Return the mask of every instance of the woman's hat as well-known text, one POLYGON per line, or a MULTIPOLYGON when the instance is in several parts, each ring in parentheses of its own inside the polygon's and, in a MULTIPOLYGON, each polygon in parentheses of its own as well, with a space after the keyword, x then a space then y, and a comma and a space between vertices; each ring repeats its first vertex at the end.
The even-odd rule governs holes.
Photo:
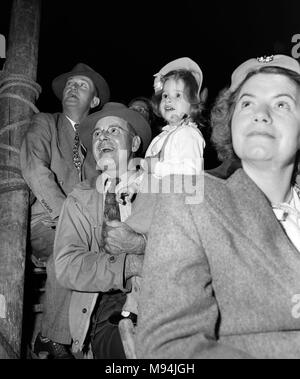
POLYGON ((110 97, 110 92, 108 84, 102 76, 87 65, 83 63, 79 63, 74 66, 72 70, 66 73, 60 75, 53 80, 52 84, 52 88, 55 94, 60 101, 62 100, 63 91, 65 87, 67 81, 70 77, 79 75, 81 76, 85 76, 91 79, 97 91, 97 96, 100 98, 102 106, 103 105, 108 102, 110 97))
POLYGON ((257 58, 253 58, 248 60, 237 67, 233 73, 231 78, 231 82, 230 91, 234 92, 244 80, 250 72, 260 69, 262 67, 279 67, 283 68, 288 69, 297 73, 300 74, 300 66, 297 60, 288 56, 284 55, 273 55, 269 56, 265 56, 257 58))
POLYGON ((137 135, 141 138, 143 146, 143 154, 144 154, 152 138, 150 125, 144 117, 138 112, 129 108, 121 103, 110 102, 105 104, 101 111, 96 112, 91 114, 85 118, 83 122, 80 124, 78 129, 79 135, 81 141, 87 149, 87 150, 91 149, 92 141, 92 134, 97 122, 102 118, 111 116, 120 118, 128 122, 135 131, 137 135))
POLYGON ((203 79, 203 75, 201 70, 197 63, 196 63, 191 59, 187 57, 183 57, 170 62, 161 69, 158 73, 153 76, 155 77, 154 84, 154 89, 155 93, 161 91, 163 87, 163 83, 161 79, 167 74, 172 71, 179 70, 185 70, 190 71, 195 78, 196 81, 198 85, 198 94, 199 94, 202 84, 203 79))

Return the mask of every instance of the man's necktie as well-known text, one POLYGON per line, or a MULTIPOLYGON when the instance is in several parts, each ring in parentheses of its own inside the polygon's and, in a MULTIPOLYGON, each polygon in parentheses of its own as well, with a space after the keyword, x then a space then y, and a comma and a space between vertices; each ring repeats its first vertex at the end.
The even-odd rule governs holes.
POLYGON ((82 164, 79 152, 80 144, 80 142, 78 130, 79 124, 76 124, 74 125, 75 129, 75 134, 73 148, 73 162, 77 170, 80 171, 81 169, 81 164, 82 164))
POLYGON ((112 182, 105 196, 104 215, 105 222, 106 221, 119 220, 120 222, 120 215, 119 204, 116 199, 116 195, 114 190, 116 186, 119 183, 114 183, 112 182))

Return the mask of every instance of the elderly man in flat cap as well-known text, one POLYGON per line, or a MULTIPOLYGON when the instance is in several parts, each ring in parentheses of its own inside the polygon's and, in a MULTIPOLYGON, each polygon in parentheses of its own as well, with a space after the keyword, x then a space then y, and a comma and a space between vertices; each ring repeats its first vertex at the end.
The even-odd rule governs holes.
MULTIPOLYGON (((135 202, 117 202, 116 193, 130 177, 136 174, 136 166, 133 159, 138 150, 143 154, 151 139, 151 131, 150 126, 144 117, 138 112, 118 103, 107 103, 101 111, 88 116, 79 129, 80 137, 89 150, 93 152, 93 158, 102 174, 92 180, 80 183, 68 196, 63 206, 56 232, 56 237, 54 247, 54 254, 56 274, 61 285, 68 289, 70 301, 66 303, 65 312, 70 321, 70 327, 74 352, 82 350, 87 339, 87 331, 91 330, 90 339, 94 358, 110 359, 125 358, 125 355, 117 326, 122 317, 132 317, 131 313, 121 314, 126 298, 126 293, 131 290, 129 278, 140 274, 143 256, 138 254, 122 253, 118 255, 111 255, 104 250, 104 244, 105 222, 113 220, 119 220, 123 221, 128 217, 135 206, 135 202)), ((142 252, 146 243, 143 239, 141 247, 142 252)))
POLYGON ((60 308, 59 303, 63 301, 63 297, 56 294, 61 292, 55 280, 53 259, 47 259, 52 256, 56 227, 61 209, 68 193, 70 193, 76 184, 88 177, 95 175, 95 167, 85 160, 86 150, 79 138, 78 127, 86 117, 92 109, 103 106, 109 99, 110 93, 108 85, 103 77, 86 64, 78 63, 72 70, 59 76, 53 80, 52 87, 55 94, 62 103, 62 112, 53 114, 47 113, 40 113, 34 116, 22 145, 20 158, 23 177, 30 188, 35 198, 31 208, 30 239, 32 256, 38 263, 47 261, 47 278, 45 306, 42 325, 42 336, 47 337, 40 341, 40 348, 54 358, 71 358, 72 356, 63 345, 66 333, 61 326, 56 310, 60 308))

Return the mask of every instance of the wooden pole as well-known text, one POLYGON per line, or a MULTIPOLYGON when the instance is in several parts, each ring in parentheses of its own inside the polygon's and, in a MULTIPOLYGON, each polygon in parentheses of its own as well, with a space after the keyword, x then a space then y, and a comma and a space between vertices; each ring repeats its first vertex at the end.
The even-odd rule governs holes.
POLYGON ((34 103, 39 94, 39 86, 35 83, 37 72, 39 32, 40 22, 40 0, 13 0, 12 5, 7 57, 3 70, 0 74, 0 358, 20 358, 21 354, 22 325, 23 315, 24 274, 26 251, 28 208, 28 190, 21 175, 19 157, 19 152, 23 136, 28 126, 29 120, 35 110, 34 103))

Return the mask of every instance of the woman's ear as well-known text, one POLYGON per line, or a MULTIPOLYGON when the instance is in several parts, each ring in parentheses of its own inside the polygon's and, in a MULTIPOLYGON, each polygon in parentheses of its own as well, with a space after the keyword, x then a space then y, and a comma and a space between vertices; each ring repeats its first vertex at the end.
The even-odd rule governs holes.
POLYGON ((91 107, 92 109, 96 107, 100 104, 100 99, 98 98, 100 97, 94 96, 91 102, 91 107))
POLYGON ((134 136, 132 142, 132 152, 137 152, 141 144, 141 138, 138 136, 134 136))

